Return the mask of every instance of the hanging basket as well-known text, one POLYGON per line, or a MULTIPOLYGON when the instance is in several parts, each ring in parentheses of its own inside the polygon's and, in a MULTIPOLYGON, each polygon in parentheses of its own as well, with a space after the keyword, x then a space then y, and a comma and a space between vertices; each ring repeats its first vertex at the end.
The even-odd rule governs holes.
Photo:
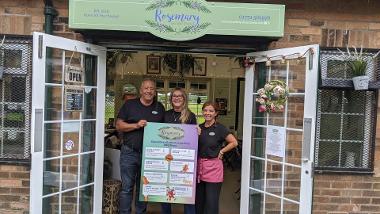
POLYGON ((369 77, 367 76, 357 76, 352 78, 355 90, 368 90, 369 81, 369 77))

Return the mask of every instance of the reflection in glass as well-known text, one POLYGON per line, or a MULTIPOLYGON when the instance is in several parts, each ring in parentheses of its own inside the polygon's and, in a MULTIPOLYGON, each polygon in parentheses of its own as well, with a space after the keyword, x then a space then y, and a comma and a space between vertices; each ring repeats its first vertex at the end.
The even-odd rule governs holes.
POLYGON ((46 52, 46 58, 45 77, 45 82, 48 83, 56 83, 60 84, 62 83, 63 71, 62 59, 63 55, 63 50, 47 47, 46 52))
POLYGON ((282 112, 273 112, 269 114, 267 114, 268 116, 268 125, 281 126, 283 127, 284 125, 285 117, 285 113, 284 111, 282 112))
POLYGON ((260 190, 264 190, 264 182, 263 184, 264 178, 264 161, 262 160, 255 159, 251 159, 250 179, 250 187, 253 188, 260 190))
POLYGON ((281 189, 282 183, 281 185, 282 177, 282 165, 268 161, 267 163, 266 180, 266 190, 264 191, 271 193, 275 195, 281 196, 281 189))
POLYGON ((97 56, 95 56, 84 54, 84 59, 85 75, 84 73, 85 86, 96 86, 97 82, 97 56))
POLYGON ((287 214, 298 214, 299 212, 299 205, 285 200, 283 200, 283 212, 287 214))
POLYGON ((93 198, 94 190, 93 185, 90 185, 80 189, 79 196, 79 213, 81 214, 85 214, 92 213, 93 209, 93 198))
POLYGON ((52 160, 48 160, 43 162, 43 195, 47 195, 53 193, 58 192, 60 187, 59 185, 60 171, 60 159, 54 159, 52 160))
POLYGON ((61 124, 59 123, 47 123, 49 124, 45 124, 45 128, 44 133, 45 136, 44 141, 44 158, 55 157, 56 157, 60 155, 61 145, 61 124))
POLYGON ((252 214, 262 214, 262 208, 263 210, 262 204, 263 198, 264 200, 264 195, 261 193, 250 189, 249 192, 249 213, 252 214))
POLYGON ((84 111, 83 118, 86 119, 95 119, 96 117, 96 97, 97 95, 96 90, 95 88, 85 87, 84 94, 84 111))
POLYGON ((68 157, 61 159, 63 160, 62 167, 62 190, 70 189, 78 186, 78 156, 73 156, 75 157, 68 157))
POLYGON ((298 202, 300 201, 300 193, 301 175, 301 168, 298 168, 289 166, 285 166, 284 188, 284 197, 298 202))
POLYGON ((95 146, 96 128, 96 121, 84 121, 82 127, 82 152, 93 151, 95 150, 95 146))
POLYGON ((301 165, 302 145, 303 138, 303 132, 299 131, 287 131, 286 145, 285 150, 286 158, 286 162, 289 163, 299 165, 301 165))
POLYGON ((53 86, 45 86, 45 121, 54 120, 59 120, 61 119, 62 107, 62 89, 61 87, 53 86))
POLYGON ((270 81, 271 80, 279 80, 285 82, 286 82, 287 72, 287 64, 285 63, 281 63, 281 61, 280 60, 276 60, 271 62, 270 72, 267 73, 266 82, 270 81), (270 73, 270 78, 269 76, 270 73))
POLYGON ((58 214, 59 212, 59 196, 58 194, 50 197, 44 198, 42 200, 43 211, 43 214, 58 214))
POLYGON ((77 154, 79 149, 79 136, 80 126, 80 122, 65 122, 62 124, 63 140, 63 155, 77 154))
POLYGON ((254 156, 261 157, 263 158, 265 154, 265 147, 266 133, 265 128, 257 127, 252 127, 252 139, 251 154, 254 156))
POLYGON ((279 198, 268 195, 266 195, 265 202, 265 208, 264 213, 267 214, 277 214, 281 213, 281 199, 279 198))
POLYGON ((76 214, 77 212, 77 206, 78 190, 76 189, 71 191, 70 191, 63 193, 62 192, 61 203, 61 213, 70 214, 76 214))
POLYGON ((304 106, 304 97, 302 96, 290 96, 288 99, 287 104, 288 102, 287 115, 287 127, 290 128, 303 129, 304 106))
POLYGON ((289 73, 288 86, 290 90, 290 93, 303 93, 305 92, 306 68, 306 58, 303 58, 299 59, 294 59, 288 60, 289 64, 289 73))
POLYGON ((93 153, 89 154, 86 154, 80 155, 81 159, 81 174, 80 185, 83 185, 94 182, 94 174, 95 158, 95 154, 93 153))
POLYGON ((258 109, 260 104, 257 102, 256 101, 257 95, 253 95, 253 100, 252 119, 252 124, 266 125, 267 122, 266 117, 267 119, 267 114, 262 112, 259 112, 258 109))

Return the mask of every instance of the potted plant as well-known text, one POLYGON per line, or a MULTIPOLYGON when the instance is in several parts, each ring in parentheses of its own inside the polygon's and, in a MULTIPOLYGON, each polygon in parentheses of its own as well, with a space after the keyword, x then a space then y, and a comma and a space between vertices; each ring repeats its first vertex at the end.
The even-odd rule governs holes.
POLYGON ((368 60, 371 60, 377 56, 379 52, 377 53, 373 56, 372 57, 367 55, 368 54, 363 53, 363 48, 361 47, 359 52, 353 45, 353 51, 350 51, 348 47, 347 48, 347 52, 344 52, 338 49, 342 55, 341 54, 342 57, 338 60, 344 60, 347 64, 348 68, 351 73, 353 77, 354 78, 352 78, 355 90, 368 90, 369 78, 366 74, 368 62, 368 60))
POLYGON ((195 61, 193 56, 189 54, 166 54, 162 56, 163 60, 163 65, 165 70, 167 71, 172 75, 176 74, 177 73, 180 77, 182 79, 184 78, 185 74, 189 73, 190 70, 195 66, 200 66, 197 61, 195 61))

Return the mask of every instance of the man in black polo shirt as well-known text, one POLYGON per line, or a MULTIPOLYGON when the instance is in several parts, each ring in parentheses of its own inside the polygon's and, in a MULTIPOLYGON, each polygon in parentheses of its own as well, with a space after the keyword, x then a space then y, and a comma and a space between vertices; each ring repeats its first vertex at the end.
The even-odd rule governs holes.
POLYGON ((133 188, 136 184, 135 210, 137 214, 146 213, 146 202, 141 202, 138 200, 141 178, 141 168, 143 135, 144 126, 146 126, 147 122, 163 122, 164 112, 164 108, 161 103, 154 100, 156 92, 154 80, 146 79, 141 83, 140 92, 140 98, 129 100, 122 106, 119 112, 116 127, 119 132, 123 132, 123 141, 120 158, 120 165, 122 184, 122 189, 120 193, 120 214, 128 214, 132 212, 133 188))

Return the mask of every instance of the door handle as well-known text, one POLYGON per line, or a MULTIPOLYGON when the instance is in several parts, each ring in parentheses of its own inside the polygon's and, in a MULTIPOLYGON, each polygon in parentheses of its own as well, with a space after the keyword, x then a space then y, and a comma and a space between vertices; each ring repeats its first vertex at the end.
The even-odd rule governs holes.
POLYGON ((34 133, 34 152, 41 152, 42 150, 42 135, 43 113, 43 109, 35 109, 35 116, 34 133))
POLYGON ((312 118, 304 118, 303 124, 304 124, 303 134, 302 151, 302 161, 304 162, 311 161, 310 150, 311 140, 312 118))

